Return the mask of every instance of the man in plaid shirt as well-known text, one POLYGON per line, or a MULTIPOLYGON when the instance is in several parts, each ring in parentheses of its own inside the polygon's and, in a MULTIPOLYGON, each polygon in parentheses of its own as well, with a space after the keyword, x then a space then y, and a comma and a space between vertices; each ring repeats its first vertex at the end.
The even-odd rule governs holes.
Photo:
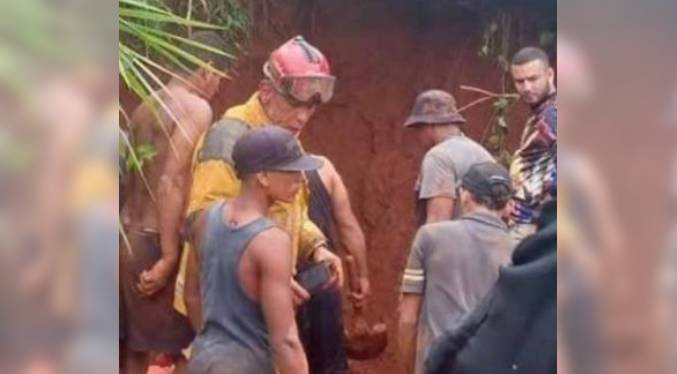
POLYGON ((534 232, 534 220, 538 215, 543 203, 553 198, 556 190, 557 176, 557 120, 556 91, 554 83, 554 72, 544 51, 534 47, 525 47, 516 53, 511 63, 511 73, 515 87, 524 102, 531 106, 532 114, 528 121, 523 134, 521 144, 514 156, 510 171, 515 191, 515 206, 511 215, 515 225, 512 230, 514 237, 520 239, 534 232))

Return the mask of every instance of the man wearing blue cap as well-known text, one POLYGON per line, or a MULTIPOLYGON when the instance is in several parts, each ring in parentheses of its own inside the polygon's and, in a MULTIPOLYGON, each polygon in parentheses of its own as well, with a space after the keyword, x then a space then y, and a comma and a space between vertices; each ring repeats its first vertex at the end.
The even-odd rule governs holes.
POLYGON ((292 133, 277 126, 267 126, 247 133, 236 142, 232 156, 236 173, 242 181, 241 191, 233 200, 217 202, 200 213, 192 228, 194 249, 190 254, 187 271, 187 278, 199 273, 201 289, 203 327, 195 341, 188 369, 190 373, 268 374, 308 374, 308 363, 296 327, 291 284, 293 255, 290 235, 266 216, 270 207, 276 201, 292 202, 304 181, 303 172, 320 168, 322 160, 304 154, 298 142, 292 133))

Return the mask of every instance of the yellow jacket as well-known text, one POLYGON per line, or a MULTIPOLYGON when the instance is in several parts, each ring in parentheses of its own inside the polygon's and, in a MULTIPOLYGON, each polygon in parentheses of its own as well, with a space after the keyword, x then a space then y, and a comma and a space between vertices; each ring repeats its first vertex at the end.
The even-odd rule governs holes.
MULTIPOLYGON (((258 94, 253 94, 246 103, 228 109, 221 120, 212 125, 208 131, 200 138, 193 156, 192 184, 188 204, 187 215, 206 208, 215 201, 234 198, 240 191, 240 181, 237 177, 228 154, 221 155, 215 154, 211 148, 229 148, 241 134, 229 128, 225 130, 216 128, 231 119, 247 124, 244 131, 261 127, 271 123, 258 98, 258 94), (209 139, 205 140, 213 130, 212 138, 216 138, 220 135, 221 139, 209 139), (222 141, 230 135, 230 142, 222 141), (220 130, 222 134, 215 134, 220 130)), ((270 209, 268 216, 291 235, 294 267, 299 259, 308 259, 316 248, 326 243, 324 235, 308 217, 309 189, 306 182, 297 194, 293 203, 276 202, 270 209)), ((187 255, 190 249, 186 244, 182 257, 176 284, 174 306, 179 312, 186 314, 183 293, 183 288, 187 263, 187 255)))

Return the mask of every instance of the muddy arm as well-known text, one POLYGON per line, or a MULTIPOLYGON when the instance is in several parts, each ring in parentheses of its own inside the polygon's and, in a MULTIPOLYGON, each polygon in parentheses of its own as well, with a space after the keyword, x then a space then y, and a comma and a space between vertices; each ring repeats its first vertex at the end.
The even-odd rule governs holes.
POLYGON ((422 298, 420 294, 404 293, 402 296, 399 307, 398 340, 398 348, 405 368, 405 372, 409 373, 413 373, 416 356, 417 338, 417 333, 420 309, 422 298))
POLYGON ((175 125, 169 140, 175 147, 167 154, 162 167, 162 173, 159 181, 157 199, 157 210, 162 256, 149 271, 142 273, 140 287, 142 292, 146 294, 153 294, 165 286, 169 277, 176 267, 178 262, 180 241, 180 231, 183 220, 186 192, 189 187, 187 175, 187 171, 190 166, 193 149, 199 135, 199 129, 206 127, 211 120, 211 110, 207 103, 195 103, 191 106, 194 110, 188 115, 179 115, 180 124, 175 125))
POLYGON ((192 327, 195 332, 199 332, 201 330, 203 321, 202 321, 201 298, 200 292, 199 269, 199 260, 197 251, 191 247, 188 247, 188 260, 186 269, 185 280, 184 297, 187 315, 192 327))
POLYGON ((426 201, 426 224, 444 221, 451 219, 454 206, 454 199, 447 197, 433 197, 426 201))
POLYGON ((358 289, 351 289, 355 298, 360 301, 369 295, 371 291, 370 288, 369 275, 366 252, 366 240, 352 209, 347 189, 341 177, 335 169, 332 164, 325 159, 327 166, 331 172, 330 186, 333 214, 340 240, 349 255, 355 259, 358 271, 359 286, 358 289))
POLYGON ((248 249, 254 258, 260 279, 260 300, 264 316, 269 333, 274 363, 279 374, 308 374, 308 367, 306 357, 298 335, 292 299, 292 292, 290 282, 292 276, 291 271, 292 258, 291 253, 291 241, 288 235, 280 230, 274 229, 261 234, 253 240, 248 249))

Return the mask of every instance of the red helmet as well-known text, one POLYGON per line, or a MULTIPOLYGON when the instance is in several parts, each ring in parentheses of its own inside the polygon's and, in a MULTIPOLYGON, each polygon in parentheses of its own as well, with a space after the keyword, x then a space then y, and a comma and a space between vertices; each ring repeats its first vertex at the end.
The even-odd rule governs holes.
POLYGON ((330 72, 329 64, 326 58, 318 49, 306 42, 302 36, 296 36, 288 41, 271 53, 270 57, 263 67, 264 75, 271 80, 278 91, 293 98, 298 101, 305 103, 315 100, 325 103, 331 99, 333 93, 335 78, 330 72))

